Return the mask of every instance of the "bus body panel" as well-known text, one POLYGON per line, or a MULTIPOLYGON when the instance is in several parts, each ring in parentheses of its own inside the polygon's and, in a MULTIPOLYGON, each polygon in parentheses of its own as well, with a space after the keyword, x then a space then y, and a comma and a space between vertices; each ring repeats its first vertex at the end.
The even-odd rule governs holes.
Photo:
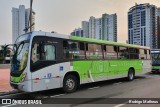
POLYGON ((16 89, 27 92, 32 92, 32 88, 30 87, 32 87, 31 83, 32 85, 31 80, 27 80, 29 81, 26 81, 18 83, 10 82, 11 86, 15 89, 16 89))
POLYGON ((80 78, 80 84, 81 84, 100 81, 114 79, 118 78, 127 77, 128 73, 128 71, 132 66, 135 70, 135 75, 142 74, 147 72, 151 70, 151 64, 150 66, 151 61, 144 60, 143 63, 143 69, 142 66, 142 61, 140 60, 124 61, 124 60, 116 62, 117 61, 98 61, 94 60, 92 61, 74 61, 71 63, 67 62, 53 65, 42 69, 32 73, 32 82, 33 92, 38 91, 46 90, 50 89, 59 88, 63 87, 63 80, 66 73, 71 71, 75 71, 79 74, 80 78), (51 77, 50 78, 50 73, 51 73, 51 77), (114 65, 114 69, 113 71, 113 67, 114 65), (48 75, 49 77, 47 77, 48 75), (38 78, 40 79, 37 79, 38 78))
POLYGON ((36 71, 32 73, 32 85, 33 89, 32 90, 33 92, 38 91, 51 89, 58 88, 62 87, 63 86, 62 82, 63 84, 63 79, 65 74, 69 71, 70 71, 70 62, 65 62, 67 63, 62 63, 49 66, 42 69, 36 71))
POLYGON ((146 73, 151 71, 152 69, 152 61, 150 60, 142 60, 143 62, 143 73, 146 73))
MULTIPOLYGON (((142 61, 140 60, 133 60, 129 61, 125 60, 114 60, 98 61, 95 60, 91 61, 73 61, 73 70, 77 71, 79 73, 81 80, 81 84, 86 83, 99 81, 113 79, 118 78, 127 77, 129 69, 134 67, 136 75, 137 74, 142 73, 143 70, 142 65, 142 61)), ((148 68, 150 67, 149 65, 148 68)))
POLYGON ((18 77, 14 76, 10 76, 10 83, 13 88, 21 90, 21 91, 32 92, 32 87, 31 78, 32 80, 30 69, 30 63, 29 59, 31 58, 28 57, 27 65, 25 69, 24 70, 23 72, 22 70, 22 74, 18 77))

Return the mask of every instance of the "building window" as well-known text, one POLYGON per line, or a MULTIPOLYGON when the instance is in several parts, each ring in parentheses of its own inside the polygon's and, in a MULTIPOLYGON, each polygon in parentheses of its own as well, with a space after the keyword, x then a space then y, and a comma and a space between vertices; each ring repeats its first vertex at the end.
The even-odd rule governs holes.
POLYGON ((145 26, 146 15, 145 11, 142 11, 141 14, 141 26, 145 26))

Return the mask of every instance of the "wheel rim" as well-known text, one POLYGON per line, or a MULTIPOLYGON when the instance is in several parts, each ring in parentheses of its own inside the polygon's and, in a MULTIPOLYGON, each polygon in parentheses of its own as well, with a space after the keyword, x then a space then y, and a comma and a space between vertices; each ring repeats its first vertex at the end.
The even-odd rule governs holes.
POLYGON ((133 73, 131 71, 129 74, 129 77, 132 81, 133 77, 133 73))
POLYGON ((68 79, 66 82, 66 86, 68 90, 72 90, 75 86, 75 83, 73 79, 68 79))

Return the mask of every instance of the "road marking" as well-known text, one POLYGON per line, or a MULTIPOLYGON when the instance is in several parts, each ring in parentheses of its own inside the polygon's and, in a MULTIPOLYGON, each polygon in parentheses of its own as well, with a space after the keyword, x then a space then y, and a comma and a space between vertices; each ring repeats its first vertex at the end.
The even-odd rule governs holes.
POLYGON ((113 107, 120 107, 126 105, 124 104, 119 104, 115 106, 113 107))
POLYGON ((114 85, 117 85, 123 83, 121 82, 117 82, 119 83, 114 83, 114 85))
POLYGON ((48 98, 48 96, 44 96, 46 97, 42 97, 44 98, 48 98))
POLYGON ((17 105, 15 104, 11 104, 13 105, 9 105, 1 106, 2 107, 7 107, 17 105))
POLYGON ((64 95, 66 94, 58 94, 60 95, 49 96, 52 98, 64 95))
POLYGON ((100 86, 96 86, 98 87, 87 88, 91 90, 94 89, 100 88, 100 86))

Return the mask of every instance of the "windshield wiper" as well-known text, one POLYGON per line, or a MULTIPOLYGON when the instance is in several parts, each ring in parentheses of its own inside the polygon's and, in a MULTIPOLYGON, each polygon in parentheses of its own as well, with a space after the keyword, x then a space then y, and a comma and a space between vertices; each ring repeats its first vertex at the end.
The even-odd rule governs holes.
POLYGON ((17 55, 19 55, 20 54, 20 52, 22 52, 20 51, 19 53, 18 53, 19 48, 21 46, 21 44, 23 44, 22 48, 21 48, 21 51, 23 49, 23 46, 24 46, 24 41, 22 41, 21 43, 17 44, 14 45, 16 47, 16 50, 13 56, 12 61, 14 61, 11 63, 16 64, 17 63, 17 55), (18 53, 18 54, 17 53, 18 53))
POLYGON ((25 42, 23 40, 19 45, 17 49, 17 53, 19 49, 22 44, 22 47, 17 55, 19 55, 21 52, 24 46, 25 42))

